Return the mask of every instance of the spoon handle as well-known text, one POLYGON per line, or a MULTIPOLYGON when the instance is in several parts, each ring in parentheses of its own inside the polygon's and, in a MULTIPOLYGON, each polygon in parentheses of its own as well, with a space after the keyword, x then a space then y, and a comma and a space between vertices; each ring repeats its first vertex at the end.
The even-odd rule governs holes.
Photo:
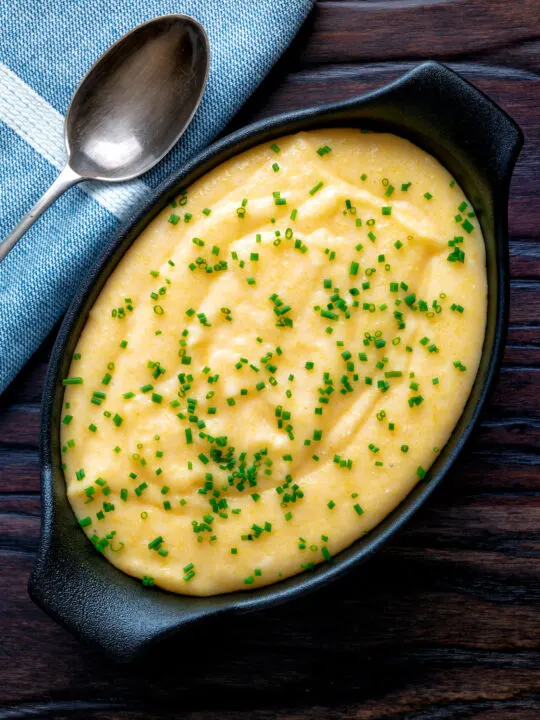
POLYGON ((23 217, 10 234, 0 241, 0 260, 1 262, 22 236, 50 205, 61 195, 72 186, 83 180, 83 178, 66 165, 47 191, 43 195, 29 212, 23 217))

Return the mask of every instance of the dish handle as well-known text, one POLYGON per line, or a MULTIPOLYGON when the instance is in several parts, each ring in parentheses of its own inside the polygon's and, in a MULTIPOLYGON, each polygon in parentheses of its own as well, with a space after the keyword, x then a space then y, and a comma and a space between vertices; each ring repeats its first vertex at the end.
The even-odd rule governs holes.
POLYGON ((180 627, 186 628, 221 609, 200 601, 200 598, 173 595, 157 589, 145 587, 136 579, 120 572, 95 550, 78 527, 66 497, 61 474, 46 466, 42 471, 42 531, 38 555, 30 576, 28 590, 33 601, 62 626, 89 645, 118 662, 131 662, 142 656, 159 642, 175 634, 180 627))
POLYGON ((465 190, 474 205, 484 205, 487 193, 496 201, 507 196, 511 176, 524 140, 522 131, 512 118, 479 90, 443 64, 430 61, 422 64, 394 82, 373 93, 343 104, 342 109, 346 111, 355 106, 360 121, 364 117, 372 123, 385 125, 403 135, 404 128, 409 138, 432 154, 451 171, 457 181, 465 190))

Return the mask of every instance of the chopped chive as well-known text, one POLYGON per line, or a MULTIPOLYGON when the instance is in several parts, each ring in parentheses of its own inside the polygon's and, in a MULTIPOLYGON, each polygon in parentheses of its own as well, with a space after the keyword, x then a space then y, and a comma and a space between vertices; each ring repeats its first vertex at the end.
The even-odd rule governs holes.
POLYGON ((414 293, 408 294, 410 295, 405 296, 404 301, 408 306, 413 306, 416 301, 416 294, 414 293))
POLYGON ((163 542, 164 541, 162 536, 157 536, 157 537, 153 539, 149 544, 148 542, 148 548, 151 549, 157 549, 163 542))
POLYGON ((318 155, 322 157, 323 156, 331 152, 331 148, 327 145, 324 145, 317 150, 318 155))

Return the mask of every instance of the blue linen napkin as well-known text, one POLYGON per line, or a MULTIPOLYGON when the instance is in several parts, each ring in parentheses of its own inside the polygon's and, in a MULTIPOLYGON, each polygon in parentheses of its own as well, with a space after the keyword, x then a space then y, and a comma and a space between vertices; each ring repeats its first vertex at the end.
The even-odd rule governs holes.
POLYGON ((75 88, 87 69, 112 43, 135 26, 151 18, 168 13, 185 13, 202 22, 209 36, 211 48, 211 68, 205 95, 192 123, 173 151, 159 165, 140 179, 123 185, 98 186, 89 182, 67 191, 34 225, 0 265, 0 393, 5 389, 66 309, 73 294, 108 239, 131 209, 141 203, 166 176, 211 141, 226 125, 289 44, 312 7, 314 0, 123 0, 32 0, 12 0, 0 4, 0 26, 3 32, 0 47, 0 237, 4 237, 50 185, 64 163, 63 118, 75 88))

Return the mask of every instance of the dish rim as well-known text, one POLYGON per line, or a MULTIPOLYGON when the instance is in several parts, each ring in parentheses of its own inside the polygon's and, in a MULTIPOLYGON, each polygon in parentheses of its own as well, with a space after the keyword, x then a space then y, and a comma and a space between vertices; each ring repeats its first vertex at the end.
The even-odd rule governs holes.
MULTIPOLYGON (((271 606, 315 589, 339 577, 377 552, 418 510, 440 484, 460 455, 475 429, 493 386, 504 348, 508 310, 507 193, 512 171, 523 142, 521 131, 510 117, 483 94, 445 66, 427 61, 397 80, 379 89, 350 99, 282 114, 251 124, 222 138, 197 155, 180 171, 173 174, 158 187, 140 210, 129 218, 109 241, 70 305, 58 333, 49 364, 43 395, 40 435, 40 459, 43 500, 39 551, 30 580, 29 591, 34 600, 63 625, 83 637, 84 632, 77 624, 55 609, 54 596, 46 582, 47 557, 50 551, 55 527, 57 497, 54 490, 53 466, 59 426, 55 418, 59 395, 61 407, 64 389, 60 381, 74 345, 77 341, 89 311, 107 279, 136 237, 166 206, 184 184, 189 185, 219 164, 251 147, 281 136, 312 127, 346 127, 327 118, 360 108, 368 110, 370 104, 429 78, 457 87, 500 118, 508 125, 502 128, 507 135, 506 157, 491 179, 492 197, 503 201, 493 217, 499 290, 497 294, 494 333, 487 365, 481 378, 479 370, 464 410, 448 442, 424 479, 419 481, 402 502, 367 535, 360 538, 334 557, 331 563, 320 563, 311 573, 305 572, 248 592, 240 591, 206 597, 175 594, 159 589, 151 591, 185 603, 187 597, 202 606, 194 611, 179 610, 179 618, 145 641, 145 646, 198 619, 231 611, 242 613, 271 606), (221 599, 215 608, 207 601, 221 599), (467 411, 469 418, 460 428, 467 411), (74 341, 74 328, 79 327, 74 341)), ((138 581, 98 556, 99 560, 139 585, 138 581)), ((385 127, 385 122, 367 122, 363 125, 385 127)), ((91 546, 82 530, 75 525, 74 529, 91 546)), ((410 139, 410 133, 393 131, 410 139)), ((425 144, 415 139, 414 143, 425 149, 425 144)), ((481 361, 486 353, 485 338, 481 361)))

